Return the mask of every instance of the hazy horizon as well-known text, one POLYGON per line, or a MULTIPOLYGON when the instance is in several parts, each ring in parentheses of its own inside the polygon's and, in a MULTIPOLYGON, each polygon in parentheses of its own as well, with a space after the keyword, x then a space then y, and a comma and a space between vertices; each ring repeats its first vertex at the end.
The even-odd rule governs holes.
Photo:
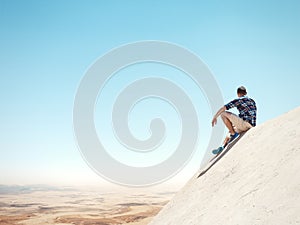
MULTIPOLYGON (((62 1, 17 1, 1 0, 0 5, 0 26, 1 30, 0 53, 0 93, 1 99, 0 184, 22 184, 91 185, 114 186, 97 174, 89 167, 78 149, 73 129, 73 107, 75 95, 80 82, 93 62, 111 50, 130 43, 148 40, 157 40, 176 44, 185 48, 197 55, 209 68, 222 92, 225 103, 236 97, 236 88, 241 85, 246 86, 249 96, 256 100, 258 108, 258 125, 295 108, 300 105, 300 99, 296 93, 300 82, 300 24, 300 1, 253 1, 249 2, 231 1, 200 1, 176 2, 167 0, 162 2, 135 1, 90 1, 86 2, 62 1)), ((166 186, 182 186, 198 170, 211 134, 211 117, 216 112, 211 112, 204 92, 184 73, 172 67, 156 63, 148 63, 128 66, 115 74, 99 95, 95 109, 95 124, 98 134, 113 157, 119 162, 133 166, 152 165, 168 158, 172 153, 180 135, 181 122, 174 107, 158 99, 152 99, 137 104, 129 116, 129 128, 137 139, 146 140, 151 134, 149 128, 150 120, 158 116, 164 118, 167 133, 164 143, 158 152, 152 151, 146 156, 133 152, 127 153, 114 135, 114 131, 111 127, 111 109, 116 97, 128 84, 140 78, 151 77, 159 77, 171 81, 188 93, 199 116, 199 140, 195 154, 183 170, 170 180, 165 182, 166 186)))

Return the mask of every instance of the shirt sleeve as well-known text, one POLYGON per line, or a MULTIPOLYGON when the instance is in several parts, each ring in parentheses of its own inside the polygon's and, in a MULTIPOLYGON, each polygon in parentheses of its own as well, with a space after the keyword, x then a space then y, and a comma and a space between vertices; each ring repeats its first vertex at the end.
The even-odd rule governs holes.
POLYGON ((238 101, 238 99, 235 99, 225 105, 226 109, 227 110, 228 110, 232 108, 237 107, 238 101))

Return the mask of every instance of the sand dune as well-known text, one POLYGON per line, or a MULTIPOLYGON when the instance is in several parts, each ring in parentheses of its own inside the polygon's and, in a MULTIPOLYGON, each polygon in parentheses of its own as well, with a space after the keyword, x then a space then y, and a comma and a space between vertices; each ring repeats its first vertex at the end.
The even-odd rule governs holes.
POLYGON ((197 178, 201 170, 191 179, 188 183, 159 213, 150 224, 153 225, 186 225, 190 224, 201 225, 261 225, 278 224, 282 225, 291 224, 300 224, 300 178, 299 174, 300 168, 300 107, 279 117, 269 121, 254 128, 249 131, 212 167, 203 175, 197 178))

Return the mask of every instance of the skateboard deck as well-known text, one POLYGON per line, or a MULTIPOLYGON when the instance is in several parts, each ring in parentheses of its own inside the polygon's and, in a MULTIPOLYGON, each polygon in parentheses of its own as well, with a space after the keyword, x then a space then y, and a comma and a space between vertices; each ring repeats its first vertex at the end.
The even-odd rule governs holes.
POLYGON ((206 166, 203 167, 205 168, 202 168, 200 173, 197 178, 198 178, 203 175, 212 167, 230 150, 240 139, 246 132, 241 132, 243 133, 240 133, 239 137, 238 137, 230 143, 226 145, 224 149, 219 153, 213 156, 209 161, 206 166))

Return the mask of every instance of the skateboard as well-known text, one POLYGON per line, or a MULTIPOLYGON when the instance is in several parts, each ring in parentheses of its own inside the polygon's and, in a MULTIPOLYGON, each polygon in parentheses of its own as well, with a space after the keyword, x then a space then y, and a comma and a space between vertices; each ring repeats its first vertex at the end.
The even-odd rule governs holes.
POLYGON ((208 163, 201 171, 197 178, 198 178, 203 175, 212 167, 230 150, 240 139, 246 132, 241 132, 243 133, 240 133, 239 137, 238 137, 231 142, 230 143, 226 143, 223 147, 225 148, 222 151, 215 155, 210 159, 208 163))

